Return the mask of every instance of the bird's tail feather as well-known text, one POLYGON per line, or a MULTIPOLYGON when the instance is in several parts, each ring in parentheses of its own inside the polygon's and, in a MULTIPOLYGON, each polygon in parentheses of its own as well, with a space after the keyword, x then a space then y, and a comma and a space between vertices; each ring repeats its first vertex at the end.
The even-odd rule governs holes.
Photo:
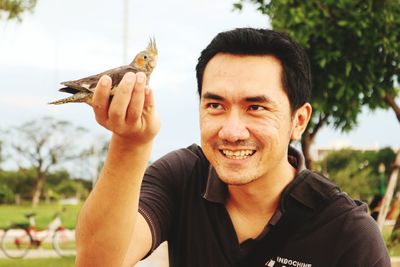
POLYGON ((54 101, 47 103, 50 104, 57 105, 69 103, 80 103, 85 102, 89 104, 91 99, 91 97, 86 94, 84 95, 80 95, 79 93, 74 95, 73 95, 69 97, 54 101))

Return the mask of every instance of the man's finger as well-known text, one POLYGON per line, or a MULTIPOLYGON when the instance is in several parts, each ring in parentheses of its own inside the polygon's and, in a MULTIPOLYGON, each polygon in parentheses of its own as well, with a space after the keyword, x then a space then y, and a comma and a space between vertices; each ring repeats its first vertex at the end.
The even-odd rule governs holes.
POLYGON ((127 109, 131 98, 133 88, 136 81, 136 75, 131 72, 127 72, 124 76, 115 91, 108 113, 109 118, 113 125, 118 126, 118 125, 122 126, 125 122, 127 109))
POLYGON ((136 81, 135 86, 132 92, 132 96, 127 110, 127 117, 126 119, 128 124, 135 123, 141 118, 143 112, 143 108, 145 99, 146 75, 143 72, 140 72, 136 74, 136 81))
POLYGON ((144 110, 147 112, 151 112, 151 111, 154 107, 154 97, 152 89, 148 86, 146 86, 145 91, 145 95, 144 110))
POLYGON ((111 79, 109 76, 105 75, 100 78, 98 83, 94 91, 93 100, 92 104, 96 119, 101 125, 105 124, 108 118, 108 110, 110 102, 111 83, 112 83, 111 79))

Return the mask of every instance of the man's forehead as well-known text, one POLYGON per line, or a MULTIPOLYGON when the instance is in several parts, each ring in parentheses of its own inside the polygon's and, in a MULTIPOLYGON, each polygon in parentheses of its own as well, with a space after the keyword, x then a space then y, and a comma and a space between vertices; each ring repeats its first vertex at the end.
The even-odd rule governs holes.
POLYGON ((261 80, 270 82, 274 80, 279 85, 281 84, 282 70, 282 66, 280 62, 276 57, 268 55, 238 55, 222 53, 218 53, 206 65, 203 76, 203 83, 218 82, 216 79, 225 79, 225 82, 234 81, 236 84, 238 81, 248 83, 257 82, 261 80))
POLYGON ((222 98, 227 98, 231 101, 245 101, 250 102, 263 101, 274 98, 286 95, 281 79, 282 69, 280 62, 274 56, 264 55, 237 55, 222 53, 218 53, 207 65, 203 77, 201 99, 210 98, 217 100, 222 100, 222 98))

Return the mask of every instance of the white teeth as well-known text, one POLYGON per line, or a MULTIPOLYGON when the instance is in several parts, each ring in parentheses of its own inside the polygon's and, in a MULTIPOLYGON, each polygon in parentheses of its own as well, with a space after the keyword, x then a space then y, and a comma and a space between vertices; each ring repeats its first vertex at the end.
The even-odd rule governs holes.
POLYGON ((222 150, 222 152, 227 158, 232 159, 243 159, 248 157, 254 154, 255 151, 253 150, 238 150, 234 151, 230 150, 222 150))

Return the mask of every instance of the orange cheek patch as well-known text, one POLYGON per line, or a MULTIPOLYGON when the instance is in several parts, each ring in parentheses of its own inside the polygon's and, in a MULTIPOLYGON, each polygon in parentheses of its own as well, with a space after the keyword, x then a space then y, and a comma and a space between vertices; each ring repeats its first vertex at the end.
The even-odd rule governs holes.
POLYGON ((145 62, 143 58, 139 58, 136 60, 136 64, 140 66, 142 66, 146 63, 145 62))

